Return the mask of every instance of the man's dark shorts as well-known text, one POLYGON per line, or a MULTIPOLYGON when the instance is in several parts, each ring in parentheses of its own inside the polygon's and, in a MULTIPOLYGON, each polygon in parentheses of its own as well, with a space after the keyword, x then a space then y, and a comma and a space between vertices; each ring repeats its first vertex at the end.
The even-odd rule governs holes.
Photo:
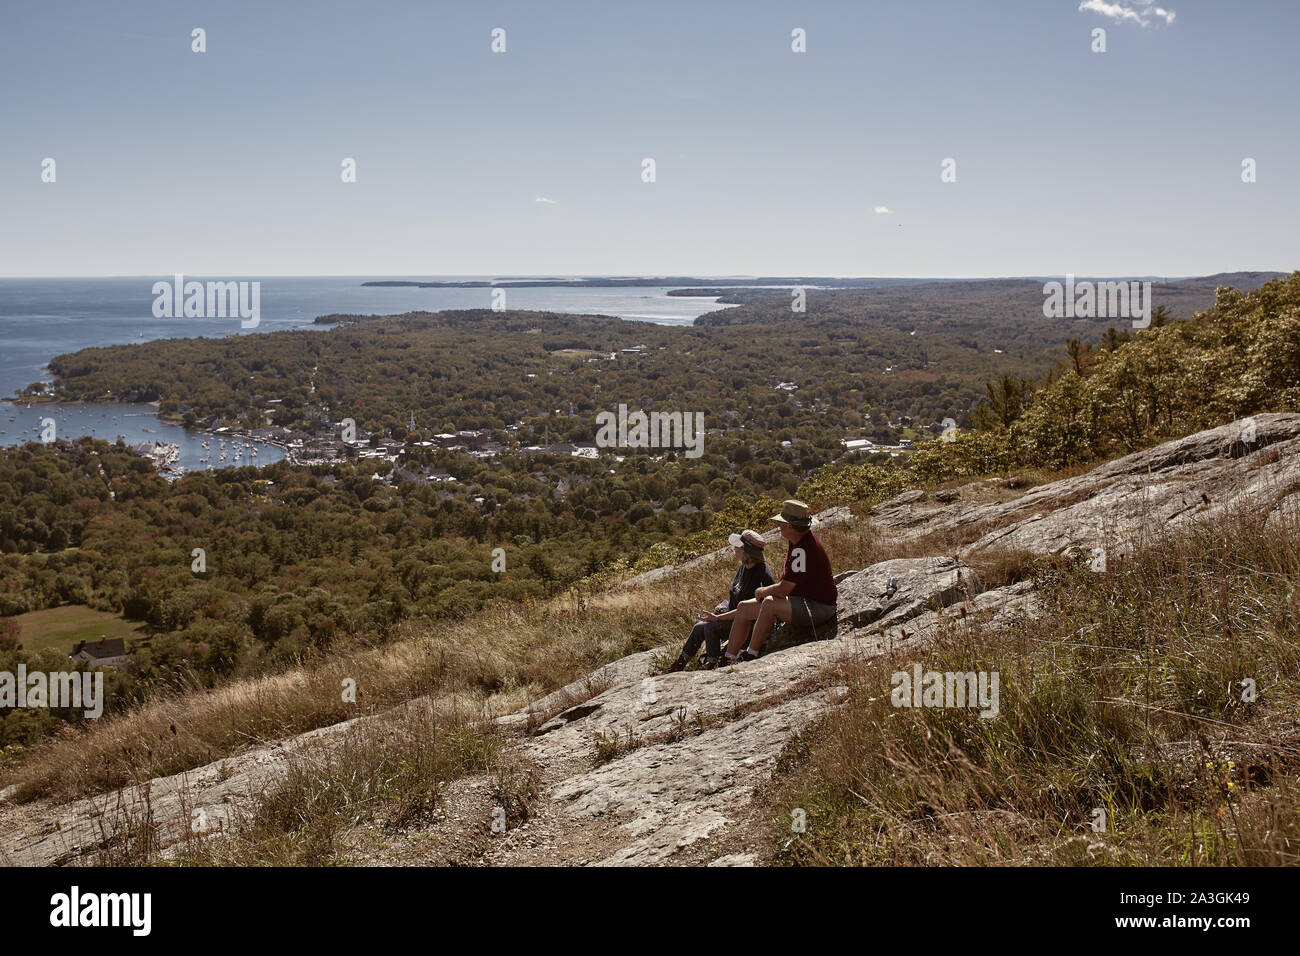
POLYGON ((792 618, 791 623, 795 628, 807 629, 824 627, 833 624, 836 618, 837 606, 802 597, 789 597, 792 618))

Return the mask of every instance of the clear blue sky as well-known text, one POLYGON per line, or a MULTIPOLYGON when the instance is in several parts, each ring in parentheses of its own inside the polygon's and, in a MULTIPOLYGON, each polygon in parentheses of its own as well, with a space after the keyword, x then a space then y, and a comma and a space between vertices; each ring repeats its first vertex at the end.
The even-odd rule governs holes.
POLYGON ((0 15, 0 275, 546 274, 1185 275, 1246 268, 1300 268, 1299 2, 1159 0, 1174 18, 1139 0, 1020 0, 857 0, 853 2, 393 2, 6 2, 0 15), (206 29, 207 53, 191 53, 191 28, 206 29), (957 183, 939 181, 943 158, 957 159, 957 183), (339 181, 343 158, 356 158, 358 182, 339 181), (1258 182, 1241 183, 1242 158, 1257 160, 1258 182), (807 30, 807 53, 791 52, 791 29, 807 30), (1107 53, 1090 51, 1093 28, 1107 29, 1107 53), (57 160, 57 183, 40 182, 43 158, 57 160), (506 53, 490 52, 492 28, 506 29, 506 53), (656 159, 657 183, 641 182, 642 158, 656 159))

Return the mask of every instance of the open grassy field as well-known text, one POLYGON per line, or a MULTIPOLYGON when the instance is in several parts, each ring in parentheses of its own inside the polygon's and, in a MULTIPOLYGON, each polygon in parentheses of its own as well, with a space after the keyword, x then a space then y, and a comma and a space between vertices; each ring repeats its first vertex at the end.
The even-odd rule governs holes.
POLYGON ((14 617, 20 628, 20 641, 25 649, 36 650, 49 648, 69 651, 77 641, 97 641, 103 638, 124 637, 129 648, 133 639, 140 635, 143 629, 143 622, 132 622, 118 616, 79 605, 69 605, 27 613, 14 617))

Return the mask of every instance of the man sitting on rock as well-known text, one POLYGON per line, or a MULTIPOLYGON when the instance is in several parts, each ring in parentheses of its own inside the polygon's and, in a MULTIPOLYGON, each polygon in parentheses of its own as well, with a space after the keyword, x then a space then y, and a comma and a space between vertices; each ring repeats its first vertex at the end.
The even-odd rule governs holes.
POLYGON ((706 644, 706 670, 716 667, 722 659, 721 641, 730 633, 730 613, 743 602, 752 599, 759 588, 773 583, 773 579, 765 564, 764 555, 765 541, 757 532, 747 529, 741 533, 729 535, 729 541, 740 564, 732 583, 728 601, 719 604, 714 612, 703 612, 674 663, 669 667, 669 672, 680 671, 697 654, 702 643, 706 644))
POLYGON ((800 629, 811 629, 815 637, 817 628, 831 626, 836 618, 837 589, 828 556, 820 542, 811 530, 811 515, 806 504, 795 499, 783 502, 782 512, 772 518, 790 546, 781 582, 756 589, 753 600, 743 602, 730 614, 721 616, 716 619, 731 618, 732 626, 725 658, 728 663, 757 659, 777 619, 800 629))

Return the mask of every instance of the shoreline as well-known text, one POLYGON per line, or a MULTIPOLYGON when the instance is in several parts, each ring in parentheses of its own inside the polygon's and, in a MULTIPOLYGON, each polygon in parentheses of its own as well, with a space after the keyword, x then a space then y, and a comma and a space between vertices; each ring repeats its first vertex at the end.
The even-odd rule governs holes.
MULTIPOLYGON (((113 397, 102 399, 75 399, 46 396, 11 396, 0 397, 0 401, 13 408, 32 410, 39 406, 86 407, 118 405, 150 408, 155 425, 180 428, 188 438, 232 439, 258 447, 279 449, 282 461, 297 467, 310 467, 299 460, 290 442, 302 440, 304 447, 311 441, 312 435, 292 433, 289 438, 253 438, 250 428, 237 425, 219 426, 225 432, 202 426, 185 426, 182 421, 162 417, 159 413, 161 401, 134 401, 113 397)), ((759 280, 747 277, 714 277, 707 280, 703 277, 649 277, 612 279, 584 277, 574 280, 543 279, 540 285, 584 289, 614 288, 619 289, 664 287, 666 299, 671 299, 686 286, 703 283, 747 285, 759 280)), ((319 312, 314 319, 299 322, 287 328, 257 330, 264 333, 304 331, 328 331, 351 324, 338 318, 341 312, 319 312)), ((141 342, 132 341, 103 346, 84 346, 69 350, 75 352, 85 348, 117 348, 142 344, 173 336, 150 337, 141 342)), ((361 286, 389 286, 394 284, 424 286, 424 283, 374 281, 362 279, 361 286)), ((40 371, 49 376, 46 387, 52 389, 57 385, 57 377, 46 363, 40 371)), ((699 297, 713 300, 715 308, 700 314, 726 309, 716 293, 699 297)), ((598 314, 586 310, 572 311, 567 309, 557 315, 594 316, 598 314)), ((273 462, 262 464, 227 464, 220 467, 265 467, 273 462)), ((484 283, 489 287, 498 284, 518 284, 507 279, 484 283)), ((622 321, 647 321, 620 315, 611 315, 622 321)), ((88 434, 83 437, 112 442, 109 438, 88 434)), ((671 325, 675 323, 650 320, 656 324, 671 325)), ((524 281, 521 285, 533 287, 533 281, 524 281)), ((209 467, 184 470, 216 470, 209 467)), ((436 312, 461 310, 440 308, 436 312)), ((443 288, 467 287, 454 284, 443 288)), ((210 338, 205 335, 181 337, 210 338)), ((220 334, 240 334, 232 330, 220 334)))
MULTIPOLYGON (((153 410, 152 421, 159 425, 179 428, 190 438, 201 436, 222 440, 235 439, 261 447, 273 447, 282 451, 282 460, 294 465, 298 465, 287 442, 276 439, 255 438, 238 426, 220 426, 226 431, 217 431, 206 427, 190 426, 163 418, 157 414, 161 404, 159 400, 144 402, 135 402, 115 400, 101 402, 81 399, 50 399, 41 401, 27 402, 11 398, 2 398, 0 402, 15 408, 31 409, 44 406, 70 407, 79 406, 91 407, 113 405, 148 407, 153 410)), ((167 470, 183 474, 220 470, 216 468, 199 469, 176 466, 169 466, 165 469, 157 469, 162 476, 167 470)), ((277 462, 259 463, 255 462, 220 465, 220 468, 266 467, 277 462)), ((113 439, 94 435, 78 435, 77 438, 88 438, 113 444, 113 439)), ((1 447, 20 447, 22 443, 15 443, 1 447)))

